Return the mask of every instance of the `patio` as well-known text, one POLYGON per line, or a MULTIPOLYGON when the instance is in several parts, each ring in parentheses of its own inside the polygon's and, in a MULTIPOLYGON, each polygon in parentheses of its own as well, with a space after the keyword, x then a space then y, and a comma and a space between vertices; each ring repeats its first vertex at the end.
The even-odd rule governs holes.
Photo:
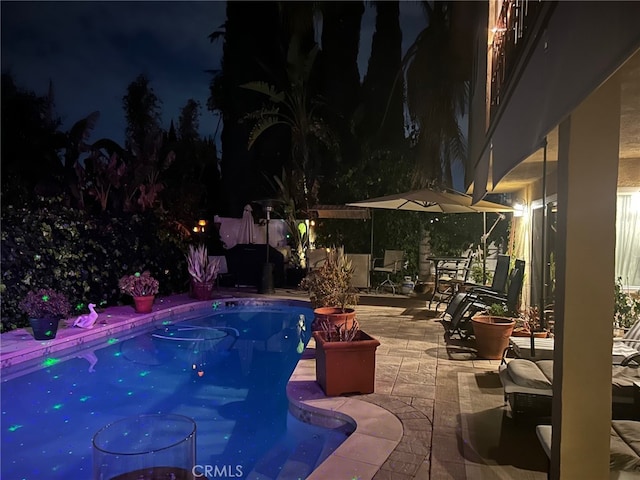
MULTIPOLYGON (((337 463, 366 462, 366 454, 375 459, 365 470, 359 470, 353 478, 394 479, 482 479, 503 478, 546 479, 547 459, 536 438, 534 424, 514 424, 506 412, 497 372, 499 361, 477 359, 469 345, 445 345, 443 325, 425 307, 425 300, 397 295, 373 295, 363 294, 356 311, 362 329, 381 341, 377 354, 376 392, 368 395, 358 395, 323 400, 348 407, 352 400, 361 400, 384 408, 400 420, 402 427, 400 440, 385 461, 380 460, 390 452, 372 448, 366 435, 352 435, 348 454, 336 452, 332 461, 337 463)), ((376 416, 383 411, 376 408, 358 408, 364 426, 370 430, 373 437, 385 437, 384 427, 394 424, 376 416)), ((10 351, 16 352, 37 342, 27 341, 18 333, 3 335, 3 363, 10 351)), ((253 289, 220 289, 219 298, 240 297, 259 297, 253 289)), ((109 324, 131 321, 131 307, 114 307, 109 324)), ((299 369, 306 373, 313 372, 312 342, 299 364, 299 369)), ((306 293, 283 289, 268 298, 306 299, 306 293)), ((184 295, 163 299, 163 305, 183 305, 190 300, 184 295)), ((324 397, 315 382, 308 382, 315 398, 324 397)), ((79 330, 62 329, 60 339, 79 330)), ((292 380, 299 374, 297 368, 292 380)))

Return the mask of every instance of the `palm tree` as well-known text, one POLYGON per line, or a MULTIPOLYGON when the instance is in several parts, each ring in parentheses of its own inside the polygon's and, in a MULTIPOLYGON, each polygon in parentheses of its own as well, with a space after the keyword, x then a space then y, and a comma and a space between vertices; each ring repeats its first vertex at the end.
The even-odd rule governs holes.
POLYGON ((240 86, 258 93, 266 97, 267 101, 263 107, 245 115, 245 119, 253 124, 248 141, 248 148, 251 149, 259 138, 268 130, 277 125, 285 126, 291 134, 291 164, 285 166, 288 176, 296 185, 294 197, 299 207, 306 211, 312 202, 316 202, 317 179, 320 166, 318 153, 323 147, 330 151, 336 151, 337 143, 332 130, 320 115, 319 108, 323 103, 320 99, 308 94, 308 83, 311 71, 318 51, 317 45, 307 52, 300 48, 299 37, 294 34, 289 45, 287 60, 287 85, 282 90, 264 81, 253 81, 240 86))
POLYGON ((452 162, 463 161, 466 154, 464 137, 458 121, 466 110, 468 94, 468 84, 459 74, 460 57, 454 42, 455 38, 452 19, 455 9, 467 7, 464 3, 445 1, 422 1, 422 5, 428 20, 428 26, 420 33, 403 58, 403 71, 406 77, 408 110, 413 124, 416 159, 413 182, 415 188, 431 186, 448 187, 453 186, 452 171, 452 162))

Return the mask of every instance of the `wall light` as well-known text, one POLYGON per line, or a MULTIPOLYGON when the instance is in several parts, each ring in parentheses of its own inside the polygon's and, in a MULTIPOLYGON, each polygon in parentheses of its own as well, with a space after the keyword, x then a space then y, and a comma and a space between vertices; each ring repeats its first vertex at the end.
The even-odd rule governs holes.
POLYGON ((522 217, 524 216, 525 212, 525 205, 523 204, 518 202, 513 205, 513 216, 517 218, 522 217))

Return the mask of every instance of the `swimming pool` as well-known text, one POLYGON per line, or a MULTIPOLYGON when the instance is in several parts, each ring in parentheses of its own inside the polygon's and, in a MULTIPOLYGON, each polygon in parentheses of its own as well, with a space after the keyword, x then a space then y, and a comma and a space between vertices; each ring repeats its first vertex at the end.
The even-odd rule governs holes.
POLYGON ((302 423, 289 414, 285 386, 309 337, 312 309, 275 303, 268 306, 234 305, 216 310, 201 310, 121 335, 89 344, 81 350, 59 352, 44 361, 28 362, 3 370, 2 392, 2 454, 1 477, 7 479, 91 479, 91 438, 102 426, 125 417, 147 413, 174 413, 194 418, 197 424, 197 464, 219 473, 218 478, 249 478, 259 474, 273 479, 284 469, 294 478, 303 477, 338 446, 354 428, 346 423, 330 430, 302 423))

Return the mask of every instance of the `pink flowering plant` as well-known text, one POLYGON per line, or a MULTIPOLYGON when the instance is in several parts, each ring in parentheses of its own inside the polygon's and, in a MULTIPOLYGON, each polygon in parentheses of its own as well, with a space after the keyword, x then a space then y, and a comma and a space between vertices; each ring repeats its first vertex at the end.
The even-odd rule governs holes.
POLYGON ((152 277, 149 271, 145 271, 141 273, 137 272, 134 274, 123 276, 119 281, 119 287, 121 292, 135 297, 156 295, 159 290, 159 283, 156 279, 152 277))
POLYGON ((48 288, 41 288, 41 289, 29 291, 24 299, 22 299, 19 305, 22 310, 31 318, 35 319, 40 318, 53 318, 57 319, 64 318, 68 315, 71 310, 70 304, 67 298, 64 294, 48 288))

